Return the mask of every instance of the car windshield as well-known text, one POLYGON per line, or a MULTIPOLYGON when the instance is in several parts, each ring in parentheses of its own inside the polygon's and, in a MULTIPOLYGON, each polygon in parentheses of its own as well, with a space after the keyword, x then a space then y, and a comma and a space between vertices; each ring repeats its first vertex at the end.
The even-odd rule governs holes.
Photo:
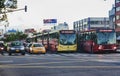
POLYGON ((23 46, 23 43, 21 42, 12 42, 10 46, 23 46))
POLYGON ((97 43, 100 44, 115 44, 116 42, 116 33, 112 32, 99 32, 101 33, 97 33, 97 38, 98 36, 97 43))
POLYGON ((3 43, 0 43, 0 47, 3 47, 4 46, 3 43))
POLYGON ((35 44, 32 46, 37 47, 43 47, 43 45, 38 43, 39 44, 35 44))
POLYGON ((60 34, 60 44, 65 45, 72 45, 76 43, 76 35, 74 34, 60 34))

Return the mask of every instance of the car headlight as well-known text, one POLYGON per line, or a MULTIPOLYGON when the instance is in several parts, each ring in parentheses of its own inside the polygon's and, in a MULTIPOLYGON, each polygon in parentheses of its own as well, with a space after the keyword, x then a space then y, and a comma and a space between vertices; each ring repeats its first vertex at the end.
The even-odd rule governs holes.
POLYGON ((21 46, 20 50, 24 50, 26 48, 22 47, 21 46))
POLYGON ((30 46, 30 50, 32 51, 33 50, 30 46))
POLYGON ((3 50, 5 48, 0 48, 3 50))
POLYGON ((16 49, 12 47, 9 49, 14 50, 16 49))

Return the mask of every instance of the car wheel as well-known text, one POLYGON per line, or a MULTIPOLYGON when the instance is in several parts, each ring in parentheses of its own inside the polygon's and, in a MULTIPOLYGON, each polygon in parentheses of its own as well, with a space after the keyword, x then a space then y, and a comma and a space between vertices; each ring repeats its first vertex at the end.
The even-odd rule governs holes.
POLYGON ((11 56, 13 54, 9 52, 9 56, 11 56))
POLYGON ((2 53, 1 51, 1 55, 4 55, 3 51, 2 53))
POLYGON ((47 53, 43 53, 41 54, 45 54, 47 53))
POLYGON ((25 55, 25 53, 20 53, 23 55, 25 55))

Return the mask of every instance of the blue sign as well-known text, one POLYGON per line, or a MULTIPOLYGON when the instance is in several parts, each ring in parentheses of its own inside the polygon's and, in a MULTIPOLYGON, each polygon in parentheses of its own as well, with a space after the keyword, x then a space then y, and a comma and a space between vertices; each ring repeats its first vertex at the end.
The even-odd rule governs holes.
POLYGON ((43 22, 44 24, 51 23, 57 23, 57 19, 44 19, 43 22))
POLYGON ((8 30, 8 32, 13 33, 18 32, 16 30, 12 29, 13 30, 8 30))

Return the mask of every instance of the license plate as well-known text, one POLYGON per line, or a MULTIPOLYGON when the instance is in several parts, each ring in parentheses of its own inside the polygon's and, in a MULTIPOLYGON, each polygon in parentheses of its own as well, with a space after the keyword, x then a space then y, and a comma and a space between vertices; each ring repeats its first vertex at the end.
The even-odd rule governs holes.
POLYGON ((19 50, 16 50, 16 52, 19 52, 19 50))

